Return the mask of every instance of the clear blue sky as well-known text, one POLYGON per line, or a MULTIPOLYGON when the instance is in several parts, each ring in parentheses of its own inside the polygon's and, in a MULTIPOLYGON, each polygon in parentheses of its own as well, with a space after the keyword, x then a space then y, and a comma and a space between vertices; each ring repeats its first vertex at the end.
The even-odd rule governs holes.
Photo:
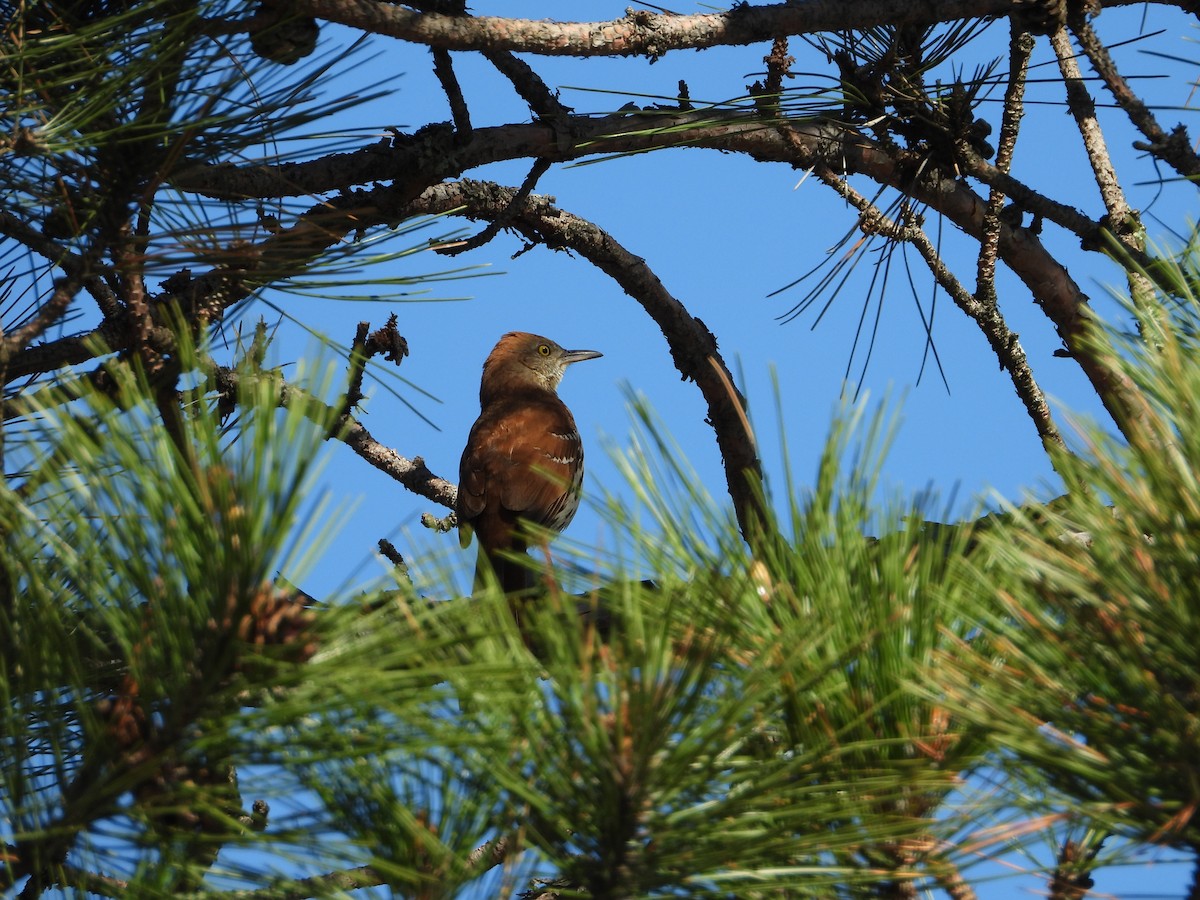
MULTIPOLYGON (((708 325, 748 396, 769 478, 783 483, 771 372, 778 371, 792 472, 801 485, 810 481, 838 401, 873 260, 864 261, 815 331, 813 311, 786 325, 776 320, 803 296, 804 288, 768 300, 767 295, 816 265, 855 219, 833 193, 789 168, 706 151, 682 149, 576 167, 556 167, 542 179, 537 192, 554 195, 562 208, 591 220, 649 263, 669 290, 708 325)), ((377 438, 407 457, 422 455, 432 470, 454 482, 466 434, 477 413, 480 363, 505 330, 537 331, 568 347, 601 350, 605 356, 570 370, 560 392, 574 412, 587 448, 589 493, 624 490, 604 445, 621 446, 630 428, 626 392, 644 393, 715 494, 724 492, 724 477, 699 392, 673 370, 663 337, 638 305, 608 278, 579 258, 538 248, 512 260, 521 242, 503 234, 484 247, 451 261, 425 251, 379 269, 380 276, 415 275, 471 264, 489 277, 429 285, 429 297, 461 299, 445 303, 330 304, 271 293, 271 300, 345 345, 361 318, 378 328, 393 311, 412 351, 399 373, 436 399, 400 388, 425 421, 384 390, 375 388, 362 421, 377 438)), ((1030 421, 980 332, 939 293, 933 331, 949 390, 931 362, 917 386, 925 335, 902 269, 895 269, 885 296, 876 346, 864 378, 861 346, 850 373, 874 399, 892 392, 904 422, 885 469, 888 482, 912 492, 932 485, 946 497, 957 490, 959 513, 994 491, 1008 499, 1056 493, 1055 481, 1030 421)), ((390 537, 419 574, 431 546, 468 571, 475 551, 458 551, 456 536, 427 536, 416 521, 422 512, 444 513, 339 448, 325 477, 331 493, 353 505, 348 526, 304 586, 317 596, 382 571, 372 554, 377 538, 390 537)), ((684 78, 694 101, 734 99, 762 71, 763 46, 671 54, 652 65, 644 59, 530 59, 536 69, 578 112, 612 110, 635 98, 576 90, 590 88, 672 96, 684 78)), ((1029 111, 1013 173, 1097 218, 1103 211, 1049 65, 1047 84, 1032 84, 1029 111)), ((433 77, 428 53, 400 42, 377 38, 343 84, 381 79, 396 83, 398 94, 338 118, 339 124, 381 133, 449 119, 444 96, 433 77)), ((1006 276, 999 281, 1001 306, 1066 426, 1062 405, 1083 415, 1103 415, 1090 388, 1074 363, 1051 356, 1060 343, 1020 282, 1006 276)), ((528 108, 490 67, 469 55, 456 55, 456 70, 476 126, 528 121, 528 108)), ((1193 193, 1156 201, 1152 169, 1133 154, 1130 129, 1117 127, 1111 148, 1132 204, 1181 229, 1190 215, 1193 193)), ((1146 44, 1164 52, 1193 57, 1194 21, 1154 6, 1106 11, 1096 26, 1109 40, 1166 27, 1170 32, 1146 44)), ((492 2, 471 3, 474 13, 605 21, 623 15, 627 2, 492 2)), ((1138 83, 1164 104, 1182 107, 1189 101, 1194 68, 1148 56, 1135 44, 1117 51, 1117 61, 1133 72, 1167 72, 1171 80, 1138 83)), ((1122 896, 1180 895, 1187 871, 1160 865, 1102 874, 1098 888, 1122 896)), ((1108 316, 1118 312, 1103 296, 1121 276, 1095 257, 1071 273, 1108 316)), ((974 247, 945 230, 950 259, 964 283, 973 284, 974 247)), ((967 73, 992 56, 1006 57, 1006 25, 994 26, 987 49, 962 60, 967 73)), ((585 508, 569 530, 577 541, 605 541, 603 522, 585 508)), ((984 887, 982 897, 1032 896, 1044 882, 1011 880, 984 887)), ((525 164, 495 166, 467 174, 516 186, 527 172, 525 164)), ((312 347, 295 329, 283 328, 275 358, 292 360, 312 347)), ((800 40, 791 42, 797 72, 828 72, 830 67, 800 40)), ((1046 242, 1079 258, 1076 239, 1047 227, 1046 242)), ((1180 119, 1195 127, 1195 115, 1183 110, 1163 116, 1168 127, 1180 119)), ((929 316, 930 280, 919 276, 921 302, 929 316)), ((477 227, 452 219, 432 231, 477 227)), ((1034 62, 1051 58, 1042 39, 1034 62)), ((1104 121, 1120 125, 1120 116, 1103 110, 1104 121)), ((708 11, 685 4, 677 12, 708 11)))

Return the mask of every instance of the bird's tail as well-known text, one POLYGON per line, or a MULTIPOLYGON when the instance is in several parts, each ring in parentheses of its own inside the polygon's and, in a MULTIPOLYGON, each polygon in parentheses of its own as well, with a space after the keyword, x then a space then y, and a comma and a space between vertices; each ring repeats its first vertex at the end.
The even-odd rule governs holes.
POLYGON ((521 560, 508 558, 500 554, 488 554, 481 546, 477 559, 474 581, 474 587, 477 591, 487 584, 488 573, 492 574, 505 594, 522 593, 534 586, 534 573, 521 560))

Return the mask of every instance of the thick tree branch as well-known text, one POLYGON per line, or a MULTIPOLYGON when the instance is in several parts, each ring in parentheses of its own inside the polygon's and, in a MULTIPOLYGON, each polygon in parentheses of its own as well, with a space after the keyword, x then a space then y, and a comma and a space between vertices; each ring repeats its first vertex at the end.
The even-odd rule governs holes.
MULTIPOLYGON (((355 28, 447 50, 499 50, 561 56, 648 56, 654 59, 673 50, 691 50, 771 41, 777 37, 828 31, 863 30, 884 25, 929 25, 961 19, 1007 16, 1023 7, 1019 0, 862 0, 851 4, 827 0, 807 0, 763 5, 737 4, 725 14, 667 15, 631 9, 623 18, 605 22, 562 22, 481 16, 456 16, 414 12, 383 0, 297 0, 292 4, 295 13, 321 18, 355 28)), ((1130 5, 1136 0, 1103 0, 1106 8, 1130 5)), ((1192 10, 1191 2, 1170 4, 1192 10)))
MULTIPOLYGON (((542 123, 509 125, 474 129, 475 138, 468 147, 455 147, 449 126, 433 126, 349 153, 329 155, 310 162, 279 165, 197 166, 179 174, 174 183, 177 188, 215 198, 261 199, 345 191, 360 185, 399 180, 424 187, 494 162, 523 158, 570 161, 600 154, 634 153, 676 147, 742 152, 762 161, 793 162, 792 140, 779 136, 777 124, 765 121, 756 110, 633 110, 603 117, 571 116, 567 122, 574 141, 564 148, 558 140, 561 130, 542 123)), ((1101 224, 1067 205, 1043 196, 965 147, 959 164, 967 174, 999 189, 1025 209, 1063 227, 1090 244, 1098 241, 1101 224)), ((843 146, 853 146, 858 153, 894 165, 885 147, 858 132, 834 122, 814 119, 784 125, 806 145, 808 155, 824 156, 834 169, 843 146)), ((925 161, 915 156, 905 160, 915 171, 925 161)))
MULTIPOLYGON (((432 182, 456 175, 462 169, 515 157, 559 159, 678 146, 743 153, 759 161, 775 161, 806 169, 822 164, 833 170, 862 173, 878 183, 896 188, 925 204, 977 239, 983 239, 986 203, 964 180, 929 165, 924 157, 889 150, 833 121, 809 120, 785 126, 764 122, 755 110, 649 111, 601 118, 571 117, 575 141, 566 152, 559 147, 555 130, 543 124, 505 126, 475 130, 475 139, 467 147, 455 148, 449 129, 429 129, 390 145, 298 166, 194 169, 179 185, 206 192, 278 190, 288 184, 329 187, 351 176, 369 182, 394 180, 393 186, 341 196, 313 208, 311 221, 272 238, 280 248, 263 248, 260 255, 281 261, 300 243, 308 242, 313 253, 356 228, 404 219, 408 203, 432 182)), ((1127 379, 1094 357, 1087 340, 1095 324, 1086 297, 1064 266, 1046 249, 1034 231, 1003 223, 998 233, 999 257, 1021 278, 1056 329, 1069 354, 1078 361, 1115 421, 1126 432, 1137 427, 1140 406, 1127 379)), ((962 169, 1015 200, 1090 241, 1097 241, 1102 226, 1067 206, 1047 201, 967 148, 962 148, 962 169)))
POLYGON ((547 198, 535 196, 519 199, 517 191, 484 182, 464 181, 432 187, 410 205, 410 214, 454 213, 487 220, 504 216, 511 226, 534 241, 555 248, 570 248, 613 278, 650 315, 665 336, 676 366, 682 375, 697 384, 708 406, 708 420, 714 429, 725 469, 727 485, 744 535, 749 540, 761 518, 761 473, 753 437, 748 431, 742 400, 732 388, 732 380, 717 348, 716 340, 701 320, 691 315, 680 301, 669 293, 646 263, 592 223, 556 208, 547 198))
MULTIPOLYGON (((194 167, 176 177, 175 186, 207 197, 257 199, 346 191, 353 187, 397 179, 421 189, 493 162, 526 158, 564 162, 601 154, 630 154, 679 146, 743 152, 762 161, 790 162, 792 141, 775 133, 777 128, 754 109, 647 110, 604 116, 571 115, 563 124, 508 125, 475 129, 473 142, 458 147, 449 127, 432 127, 345 154, 332 154, 310 162, 266 166, 262 164, 194 167), (570 132, 571 143, 562 143, 563 132, 570 132)), ((1089 245, 1099 242, 1100 224, 1068 205, 1056 202, 1013 178, 964 145, 960 166, 969 174, 1002 192, 1026 209, 1069 230, 1089 245)), ((826 155, 832 168, 843 145, 853 145, 865 154, 888 160, 887 148, 854 130, 831 122, 812 121, 786 126, 809 146, 809 154, 826 155)), ((912 155, 911 168, 922 167, 923 159, 912 155)))
MULTIPOLYGON (((794 140, 785 134, 790 130, 806 149, 803 155, 821 158, 832 168, 838 168, 838 155, 847 147, 873 164, 860 169, 865 172, 895 170, 897 159, 913 171, 927 168, 925 159, 913 155, 893 157, 885 146, 836 122, 813 119, 785 124, 766 122, 755 109, 707 110, 634 110, 604 117, 570 116, 565 126, 573 138, 566 146, 559 140, 565 128, 541 123, 474 129, 475 138, 468 146, 455 146, 451 128, 435 126, 346 154, 333 154, 307 163, 272 165, 194 167, 178 177, 174 186, 210 197, 255 199, 346 191, 359 185, 398 180, 410 186, 414 196, 428 186, 490 163, 521 158, 568 161, 601 154, 635 153, 672 147, 701 148, 745 153, 758 160, 795 163, 794 140)), ((988 162, 968 146, 962 146, 959 164, 964 172, 1001 191, 1021 207, 1068 230, 1090 245, 1099 244, 1102 225, 1069 206, 1047 198, 988 162)), ((895 185, 903 189, 908 172, 903 167, 894 175, 895 185)), ((325 205, 346 205, 344 196, 325 205)))

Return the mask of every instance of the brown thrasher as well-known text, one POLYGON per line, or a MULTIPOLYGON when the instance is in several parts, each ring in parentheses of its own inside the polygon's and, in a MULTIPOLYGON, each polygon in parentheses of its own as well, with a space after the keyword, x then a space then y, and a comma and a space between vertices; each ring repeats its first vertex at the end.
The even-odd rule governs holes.
POLYGON ((572 414, 555 392, 569 364, 603 355, 592 350, 566 350, 547 338, 523 332, 505 333, 484 362, 480 392, 481 412, 470 432, 461 461, 456 508, 461 545, 467 547, 473 532, 479 539, 476 587, 490 565, 505 592, 521 591, 531 585, 529 569, 504 554, 525 553, 528 541, 519 524, 523 522, 557 531, 565 529, 577 511, 583 475, 583 447, 572 414))

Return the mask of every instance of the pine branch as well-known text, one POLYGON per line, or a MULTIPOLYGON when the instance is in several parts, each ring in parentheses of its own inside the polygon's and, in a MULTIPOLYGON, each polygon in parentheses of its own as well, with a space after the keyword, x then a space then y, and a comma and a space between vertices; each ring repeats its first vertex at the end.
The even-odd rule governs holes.
MULTIPOLYGON (((377 440, 362 424, 352 417, 345 415, 343 427, 330 436, 338 438, 371 465, 388 475, 410 491, 450 509, 454 508, 456 490, 453 484, 433 474, 420 456, 406 458, 377 440)), ((279 401, 282 408, 297 407, 315 422, 336 421, 338 411, 310 395, 288 384, 276 375, 270 375, 270 381, 279 384, 279 401)), ((213 388, 223 396, 236 397, 250 379, 235 369, 222 366, 211 366, 210 373, 213 388)))
MULTIPOLYGON (((579 56, 642 55, 655 59, 671 51, 767 43, 780 36, 809 34, 818 32, 864 30, 884 25, 930 25, 962 19, 1006 16, 1019 5, 1009 0, 944 0, 918 5, 902 0, 866 0, 845 7, 819 2, 763 4, 738 4, 726 13, 688 15, 656 14, 634 9, 622 18, 606 22, 550 22, 490 16, 466 16, 416 12, 376 0, 300 0, 293 5, 298 12, 378 34, 449 50, 500 50, 547 55, 579 56)), ((1103 7, 1126 6, 1134 0, 1103 0, 1103 7)), ((1191 8, 1191 3, 1178 3, 1183 8, 1191 8)))
POLYGON ((533 196, 519 200, 519 191, 487 183, 465 180, 432 188, 408 206, 408 214, 454 213, 485 219, 503 218, 532 241, 554 249, 568 248, 587 259, 612 278, 643 307, 663 332, 676 367, 684 378, 695 382, 708 404, 708 420, 715 432, 726 474, 726 484, 744 533, 748 540, 761 519, 760 494, 755 487, 760 477, 760 465, 753 436, 749 431, 742 400, 734 387, 713 335, 662 284, 645 260, 633 254, 594 224, 553 206, 546 198, 533 196))
POLYGON ((447 97, 456 131, 456 140, 463 144, 471 142, 473 132, 468 108, 453 69, 453 65, 449 52, 440 48, 433 48, 434 71, 447 97))
MULTIPOLYGON (((219 167, 190 171, 179 186, 207 193, 235 192, 254 196, 264 191, 330 190, 345 182, 383 181, 405 171, 405 183, 333 201, 311 211, 312 224, 294 229, 315 243, 303 252, 315 252, 351 229, 350 219, 339 225, 339 218, 357 207, 355 224, 364 224, 362 215, 381 208, 391 211, 375 220, 402 220, 404 205, 428 186, 484 161, 528 155, 553 160, 589 155, 598 151, 625 153, 678 145, 742 153, 762 161, 780 161, 807 169, 817 165, 863 173, 880 184, 892 186, 933 209, 976 238, 983 237, 986 202, 952 173, 945 173, 910 154, 898 153, 835 123, 816 121, 788 125, 786 138, 778 128, 765 128, 756 110, 636 111, 600 119, 571 118, 572 148, 565 154, 557 145, 556 135, 542 125, 515 125, 477 129, 471 146, 456 149, 447 133, 435 129, 408 139, 312 164, 278 167, 219 167)), ((1093 326, 1087 298, 1060 261, 1050 254, 1032 230, 1004 225, 999 231, 998 250, 1001 259, 1025 282, 1122 430, 1137 428, 1138 404, 1119 375, 1095 359, 1086 343, 1093 326)), ((964 147, 961 166, 986 184, 1002 191, 1020 206, 1053 221, 1095 245, 1102 226, 1067 206, 1046 199, 964 147)), ((277 252, 262 247, 263 256, 280 254, 287 243, 304 244, 281 238, 277 252)), ((1132 264, 1152 265, 1151 261, 1134 253, 1132 264)))
POLYGON ((1147 151, 1165 162, 1181 175, 1193 181, 1200 175, 1200 158, 1192 148, 1192 142, 1184 125, 1179 124, 1168 134, 1160 125, 1150 108, 1135 93, 1118 69, 1108 50, 1085 17, 1080 17, 1068 23, 1072 33, 1087 56, 1092 67, 1102 79, 1112 96, 1147 140, 1143 143, 1135 143, 1135 148, 1147 151))
POLYGON ((819 179, 834 189, 861 213, 860 227, 864 233, 881 233, 892 239, 912 244, 918 251, 937 282, 960 309, 977 324, 999 360, 1001 369, 1008 372, 1018 395, 1032 420, 1043 443, 1048 448, 1065 449, 1065 444, 1055 423, 1048 403, 1034 376, 1018 337, 1007 325, 997 304, 982 302, 968 291, 946 265, 933 243, 920 227, 914 224, 893 221, 842 179, 820 166, 813 170, 819 179))
MULTIPOLYGON (((1010 34, 1009 77, 1005 95, 996 164, 998 171, 1009 174, 1024 108, 1023 102, 1027 70, 1034 45, 1033 36, 1014 25, 1010 34)), ((976 282, 976 297, 983 305, 996 306, 995 272, 1000 234, 1000 215, 1005 199, 1003 191, 994 185, 989 192, 978 258, 976 282)))
POLYGON ((1086 86, 1065 26, 1059 26, 1049 37, 1056 56, 1066 92, 1067 105, 1074 119, 1092 168, 1095 181, 1107 212, 1109 229, 1123 242, 1128 243, 1130 231, 1139 228, 1116 175, 1103 132, 1096 117, 1095 104, 1086 86))

